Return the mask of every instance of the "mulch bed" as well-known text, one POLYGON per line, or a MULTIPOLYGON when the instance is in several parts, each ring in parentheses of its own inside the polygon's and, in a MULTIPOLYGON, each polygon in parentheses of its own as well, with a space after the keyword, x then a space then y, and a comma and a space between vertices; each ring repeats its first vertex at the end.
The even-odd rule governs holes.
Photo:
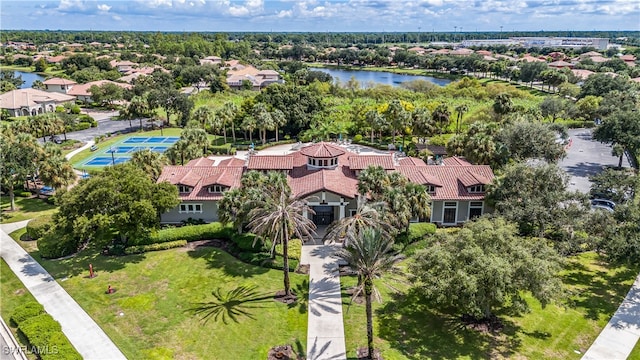
POLYGON ((308 275, 310 270, 310 265, 299 265, 295 271, 295 272, 299 274, 308 275))
POLYGON ((464 315, 460 318, 467 328, 471 329, 485 333, 494 332, 492 333, 499 332, 504 328, 504 324, 502 322, 497 316, 493 315, 489 318, 478 319, 472 316, 468 315, 464 315))
MULTIPOLYGON (((368 356, 368 348, 364 347, 365 348, 358 348, 357 353, 357 359, 370 359, 368 356)), ((379 350, 374 348, 374 353, 372 359, 377 360, 383 360, 382 354, 381 354, 379 350)))
POLYGON ((277 292, 276 293, 273 300, 278 301, 288 305, 295 303, 297 299, 298 298, 294 295, 285 296, 285 294, 284 290, 281 290, 277 292))
POLYGON ((273 347, 269 350, 267 360, 294 360, 301 359, 295 353, 291 345, 282 345, 273 347))
POLYGON ((187 249, 194 250, 204 247, 214 247, 219 248, 228 252, 229 246, 229 241, 221 239, 210 239, 208 240, 202 240, 189 242, 186 247, 187 249))

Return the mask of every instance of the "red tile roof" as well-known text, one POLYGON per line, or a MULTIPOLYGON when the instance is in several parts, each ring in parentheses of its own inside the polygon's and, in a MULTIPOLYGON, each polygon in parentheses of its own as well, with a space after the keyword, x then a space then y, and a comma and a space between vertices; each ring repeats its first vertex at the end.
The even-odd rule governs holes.
POLYGON ((249 170, 289 170, 293 169, 293 156, 267 155, 255 155, 249 157, 247 168, 249 170))
POLYGON ((212 166, 215 164, 215 160, 210 159, 205 157, 201 157, 199 158, 190 160, 185 166, 212 166))
POLYGON ((429 184, 437 186, 436 192, 430 195, 433 200, 481 200, 485 198, 485 193, 468 193, 466 187, 480 183, 478 182, 468 185, 469 179, 476 179, 476 181, 483 181, 480 184, 486 184, 494 178, 494 174, 488 165, 452 166, 443 166, 431 165, 433 166, 417 167, 411 169, 411 167, 399 167, 398 170, 406 176, 413 182, 417 175, 414 173, 419 171, 422 176, 431 178, 430 180, 422 184, 429 184), (441 186, 434 184, 435 179, 440 182, 441 186))
POLYGON ((231 189, 240 187, 240 181, 243 171, 242 167, 195 166, 166 166, 159 177, 158 182, 168 181, 169 183, 177 185, 186 185, 193 188, 190 193, 183 193, 179 194, 181 200, 218 200, 222 198, 223 194, 219 193, 209 193, 208 187, 215 184, 222 185, 231 189))
POLYGON ((393 160, 392 155, 352 155, 348 157, 348 165, 351 170, 363 170, 370 166, 380 166, 386 170, 391 170, 395 169, 393 160))
POLYGON ((422 159, 413 157, 407 157, 398 160, 398 164, 402 166, 425 166, 427 165, 422 159))
POLYGON ((75 81, 67 79, 59 78, 52 78, 44 81, 43 84, 48 85, 72 85, 77 84, 75 81))
POLYGON ((345 154, 345 150, 337 146, 329 144, 330 143, 321 142, 319 143, 304 147, 300 151, 303 155, 315 158, 330 158, 338 156, 345 154))
POLYGON ((468 166, 473 165, 465 159, 461 157, 457 157, 453 156, 455 157, 448 157, 443 159, 442 164, 444 166, 468 166))

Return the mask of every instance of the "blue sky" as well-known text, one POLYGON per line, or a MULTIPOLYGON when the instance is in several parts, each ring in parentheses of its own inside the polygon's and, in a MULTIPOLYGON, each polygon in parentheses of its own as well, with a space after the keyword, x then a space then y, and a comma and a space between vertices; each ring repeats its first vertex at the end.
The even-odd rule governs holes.
POLYGON ((377 32, 407 31, 411 32, 497 31, 502 27, 504 31, 599 30, 640 30, 640 0, 123 0, 19 0, 0 0, 0 29, 60 30, 219 31, 282 31, 347 32, 352 31, 377 32))

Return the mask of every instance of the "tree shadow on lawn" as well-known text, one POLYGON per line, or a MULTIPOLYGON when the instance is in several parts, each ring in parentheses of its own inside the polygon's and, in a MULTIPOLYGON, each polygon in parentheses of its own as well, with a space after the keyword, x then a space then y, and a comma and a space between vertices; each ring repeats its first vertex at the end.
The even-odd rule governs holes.
POLYGON ((407 357, 411 359, 421 359, 425 358, 440 359, 446 359, 462 357, 481 358, 509 357, 520 347, 521 342, 517 335, 521 328, 508 320, 501 318, 503 328, 497 333, 491 333, 469 328, 462 321, 460 316, 454 316, 441 313, 428 306, 428 302, 413 290, 405 294, 396 294, 382 307, 376 310, 379 326, 379 337, 389 342, 390 347, 397 349, 407 357))
POLYGON ((194 304, 194 307, 188 310, 198 317, 199 315, 205 324, 211 319, 217 322, 221 321, 226 325, 231 321, 238 323, 241 318, 245 317, 254 320, 256 319, 252 312, 253 309, 263 308, 262 303, 273 299, 272 293, 259 293, 256 286, 239 286, 229 291, 224 292, 219 288, 211 292, 214 300, 208 302, 198 303, 194 304))
POLYGON ((214 247, 199 247, 186 252, 192 258, 197 259, 202 258, 206 260, 209 268, 220 269, 227 275, 234 276, 250 277, 268 272, 271 269, 246 263, 221 249, 214 247))
POLYGON ((119 256, 108 256, 102 255, 100 246, 94 245, 89 245, 88 247, 73 255, 58 259, 45 259, 41 257, 39 251, 34 251, 29 254, 48 271, 54 278, 59 279, 83 275, 89 276, 89 264, 91 264, 96 275, 99 276, 100 272, 109 272, 109 273, 123 269, 128 264, 142 262, 147 257, 143 254, 119 256))
POLYGON ((577 262, 569 262, 566 266, 567 274, 563 276, 563 282, 576 287, 570 292, 566 303, 568 307, 575 308, 580 307, 585 309, 585 317, 593 320, 597 320, 601 317, 610 317, 616 310, 630 289, 630 285, 621 283, 637 277, 639 269, 637 265, 630 267, 619 264, 610 264, 603 262, 599 262, 598 265, 603 267, 610 271, 621 267, 622 269, 611 274, 606 271, 596 270, 589 269, 582 264, 577 262))

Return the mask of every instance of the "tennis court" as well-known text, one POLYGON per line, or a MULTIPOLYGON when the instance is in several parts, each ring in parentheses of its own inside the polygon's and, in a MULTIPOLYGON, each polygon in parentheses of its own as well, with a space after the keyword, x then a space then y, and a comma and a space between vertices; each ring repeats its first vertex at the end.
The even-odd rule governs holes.
POLYGON ((98 150, 96 150, 93 156, 89 158, 81 165, 91 167, 103 167, 123 163, 130 159, 132 154, 138 151, 148 149, 155 152, 163 153, 173 144, 179 140, 179 137, 168 137, 156 136, 152 137, 132 136, 110 146, 102 147, 98 144, 98 150))

